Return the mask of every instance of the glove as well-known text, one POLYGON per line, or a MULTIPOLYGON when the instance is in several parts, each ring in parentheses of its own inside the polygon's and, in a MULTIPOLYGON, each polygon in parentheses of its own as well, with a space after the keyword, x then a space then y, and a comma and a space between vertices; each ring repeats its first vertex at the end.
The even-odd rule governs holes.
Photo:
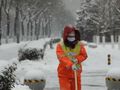
POLYGON ((73 64, 72 66, 72 70, 79 70, 80 69, 80 65, 78 64, 73 64))
POLYGON ((71 61, 75 64, 79 63, 77 62, 79 61, 75 58, 72 58, 71 61))
POLYGON ((74 57, 76 54, 73 52, 69 52, 67 55, 71 57, 70 60, 75 64, 79 63, 77 62, 79 61, 75 58, 74 57))

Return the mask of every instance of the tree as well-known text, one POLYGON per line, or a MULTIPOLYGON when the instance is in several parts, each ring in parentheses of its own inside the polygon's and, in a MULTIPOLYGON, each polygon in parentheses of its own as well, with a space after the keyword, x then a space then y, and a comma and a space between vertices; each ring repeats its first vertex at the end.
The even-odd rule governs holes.
POLYGON ((81 2, 81 6, 79 11, 77 11, 78 17, 77 23, 77 27, 82 31, 80 31, 83 35, 84 33, 87 34, 81 37, 85 37, 82 39, 86 39, 90 41, 92 40, 92 37, 89 36, 92 36, 98 32, 99 31, 96 31, 99 25, 99 22, 98 17, 99 19, 98 14, 98 7, 95 2, 94 2, 91 0, 85 0, 82 4, 81 2))
MULTIPOLYGON (((90 34, 89 32, 93 33, 93 35, 102 36, 106 35, 107 36, 106 40, 109 41, 110 41, 108 36, 115 34, 119 28, 119 12, 120 14, 119 9, 119 5, 118 5, 120 2, 117 0, 110 0, 112 1, 108 0, 84 0, 83 4, 82 2, 81 5, 80 10, 81 11, 77 12, 79 17, 79 20, 77 20, 77 25, 78 27, 82 27, 84 32, 85 32, 86 36, 91 36, 86 34, 90 34)), ((115 35, 114 36, 115 38, 115 35)))
POLYGON ((3 4, 3 0, 0 0, 0 46, 1 44, 2 32, 2 10, 3 4))
POLYGON ((10 33, 10 12, 12 5, 11 7, 12 3, 12 0, 4 0, 3 3, 4 13, 5 11, 7 23, 6 38, 6 43, 8 43, 8 41, 10 33))
MULTIPOLYGON (((46 37, 50 37, 52 33, 55 33, 55 28, 53 32, 54 23, 55 24, 59 23, 58 24, 60 25, 56 25, 57 29, 58 27, 60 31, 61 32, 64 25, 68 23, 73 23, 74 20, 73 17, 69 11, 65 9, 64 5, 62 1, 63 0, 0 0, 0 30, 2 29, 1 26, 2 26, 1 24, 5 23, 6 26, 4 32, 6 33, 4 36, 4 38, 7 38, 6 41, 7 42, 8 42, 8 37, 13 38, 14 38, 15 42, 19 43, 21 40, 21 36, 23 41, 24 36, 28 40, 33 40, 33 37, 36 37, 36 39, 40 39, 38 38, 43 36, 42 35, 46 37), (4 17, 5 17, 2 21, 2 16, 4 17), (14 37, 10 37, 11 34, 14 37), (53 19, 54 17, 54 21, 53 23, 53 19), (3 10, 4 12, 1 11, 3 10), (30 35, 30 39, 29 37, 30 35), (2 3, 4 4, 1 4, 2 3), (2 15, 1 14, 2 12, 2 15)), ((0 32, 0 38, 2 34, 0 32)), ((56 31, 56 32, 60 32, 58 31, 56 31)), ((0 39, 1 41, 1 37, 0 39)))

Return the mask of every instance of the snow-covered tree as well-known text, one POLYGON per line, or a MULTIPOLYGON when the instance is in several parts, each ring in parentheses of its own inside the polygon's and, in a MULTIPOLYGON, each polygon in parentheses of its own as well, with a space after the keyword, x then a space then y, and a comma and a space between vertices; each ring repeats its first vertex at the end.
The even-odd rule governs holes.
POLYGON ((81 3, 80 7, 81 5, 80 10, 81 11, 77 11, 77 13, 79 16, 77 22, 78 20, 78 26, 77 24, 78 28, 80 28, 81 31, 82 29, 81 33, 85 33, 87 35, 83 36, 84 38, 85 39, 91 39, 89 40, 93 39, 90 37, 92 33, 92 37, 94 33, 95 35, 95 31, 97 30, 99 24, 98 19, 98 7, 94 1, 92 0, 85 0, 83 1, 85 2, 81 3))
POLYGON ((30 40, 37 39, 45 37, 49 37, 54 34, 53 33, 57 32, 61 32, 63 29, 64 25, 68 23, 72 23, 73 21, 73 17, 71 13, 67 10, 66 11, 65 6, 62 1, 62 0, 26 0, 0 0, 0 37, 7 40, 6 41, 8 44, 9 40, 7 39, 11 38, 15 40, 13 41, 18 43, 22 40, 30 40), (58 29, 54 29, 55 26, 58 29), (5 30, 2 30, 3 29, 5 30), (61 31, 58 31, 59 30, 61 31))
POLYGON ((98 39, 100 38, 101 40, 101 37, 98 36, 106 36, 105 39, 107 41, 113 41, 114 44, 114 40, 117 41, 118 35, 118 31, 120 26, 119 23, 120 22, 119 17, 120 12, 119 8, 120 10, 119 3, 120 3, 119 0, 110 0, 112 1, 108 0, 84 0, 84 2, 82 2, 80 7, 80 11, 77 12, 77 13, 79 17, 79 19, 77 21, 77 26, 82 30, 84 31, 81 31, 85 33, 84 37, 88 40, 89 37, 88 36, 94 35, 98 37, 97 38, 98 41, 96 42, 100 42, 99 41, 98 39), (112 38, 117 37, 114 39, 112 38), (81 26, 82 28, 82 29, 80 28, 81 26), (86 36, 88 37, 88 38, 87 38, 86 37, 86 36), (111 40, 110 38, 111 36, 111 40))

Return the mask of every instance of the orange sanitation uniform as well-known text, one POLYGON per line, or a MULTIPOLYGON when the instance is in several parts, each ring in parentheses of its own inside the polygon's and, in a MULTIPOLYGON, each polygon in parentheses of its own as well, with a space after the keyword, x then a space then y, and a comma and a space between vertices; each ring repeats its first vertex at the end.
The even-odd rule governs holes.
MULTIPOLYGON (((58 68, 58 74, 60 86, 60 90, 75 90, 75 85, 74 72, 71 67, 72 67, 73 63, 67 56, 65 56, 64 50, 63 50, 61 45, 60 42, 57 46, 56 51, 59 62, 60 62, 58 68)), ((81 43, 80 46, 80 54, 74 57, 78 60, 79 65, 80 63, 81 65, 81 62, 85 60, 87 57, 86 51, 83 45, 81 43)), ((81 90, 81 76, 82 68, 81 66, 80 70, 77 71, 77 75, 78 85, 78 90, 81 90)))
POLYGON ((58 71, 58 76, 59 80, 60 90, 75 90, 75 85, 76 87, 75 83, 76 81, 75 81, 76 79, 75 78, 77 73, 77 85, 78 90, 81 90, 81 76, 82 68, 81 63, 87 58, 87 54, 85 49, 83 45, 80 41, 80 32, 77 30, 76 30, 74 26, 68 25, 70 26, 65 26, 64 28, 63 37, 63 41, 61 41, 61 42, 57 44, 56 51, 57 57, 59 61, 59 63, 57 71, 58 71), (76 64, 71 60, 73 59, 77 61, 77 65, 81 68, 79 70, 79 68, 74 71, 73 66, 76 64), (69 38, 76 38, 71 42, 69 38), (77 72, 75 73, 73 72, 77 72))

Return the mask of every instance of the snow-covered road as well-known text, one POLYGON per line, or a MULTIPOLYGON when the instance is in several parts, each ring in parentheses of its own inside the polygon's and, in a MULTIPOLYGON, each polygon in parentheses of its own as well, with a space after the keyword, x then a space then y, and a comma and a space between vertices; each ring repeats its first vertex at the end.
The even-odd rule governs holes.
MULTIPOLYGON (((108 45, 104 47, 101 45, 96 48, 92 48, 86 47, 88 55, 88 59, 83 63, 82 82, 82 90, 107 90, 107 89, 105 81, 106 75, 109 69, 113 67, 117 67, 118 66, 120 62, 118 61, 119 59, 119 55, 118 55, 120 51, 117 48, 117 46, 113 49, 112 50, 111 45, 108 45), (110 66, 107 65, 107 55, 110 54, 111 54, 112 65, 110 66)), ((49 71, 53 71, 49 75, 47 79, 48 82, 47 82, 45 90, 59 90, 59 84, 58 82, 56 69, 58 64, 58 61, 55 54, 55 49, 51 50, 49 50, 51 49, 47 50, 46 58, 48 65, 50 65, 49 71)))
MULTIPOLYGON (((82 75, 82 90, 88 90, 89 87, 89 90, 108 90, 106 89, 105 80, 106 72, 102 71, 104 72, 86 72, 88 73, 83 72, 82 75)), ((45 90, 59 90, 58 81, 56 75, 56 73, 51 73, 49 76, 51 77, 47 78, 48 81, 46 86, 45 90), (49 85, 49 87, 47 87, 48 83, 49 85)))
MULTIPOLYGON (((100 71, 96 72, 98 71, 94 72, 84 72, 83 70, 82 77, 82 90, 88 90, 89 87, 89 90, 107 90, 105 83, 105 80, 106 72, 103 71, 99 72, 100 71)), ((45 89, 43 90, 59 90, 58 81, 56 75, 56 73, 51 73, 49 78, 47 78, 48 82, 45 89), (50 85, 51 83, 51 87, 47 87, 48 83, 50 85), (52 85, 53 84, 55 85, 52 85)))
MULTIPOLYGON (((82 90, 88 90, 89 87, 89 90, 106 90, 105 79, 105 75, 106 77, 107 70, 101 69, 103 70, 99 69, 101 70, 96 69, 98 70, 94 70, 88 71, 90 70, 86 70, 84 71, 83 69, 82 76, 82 90)), ((46 53, 45 60, 46 60, 48 65, 50 68, 48 68, 48 72, 51 74, 47 75, 47 81, 46 85, 45 90, 59 90, 59 83, 58 81, 56 69, 57 69, 58 61, 55 54, 55 49, 49 49, 49 51, 48 49, 46 53), (52 54, 54 55, 51 55, 52 54)), ((84 64, 83 65, 86 69, 86 64, 84 64)))
POLYGON ((97 71, 99 72, 88 72, 84 73, 83 71, 82 78, 82 90, 88 90, 89 87, 89 90, 108 90, 106 89, 105 80, 106 72, 102 71, 102 72, 97 71))

